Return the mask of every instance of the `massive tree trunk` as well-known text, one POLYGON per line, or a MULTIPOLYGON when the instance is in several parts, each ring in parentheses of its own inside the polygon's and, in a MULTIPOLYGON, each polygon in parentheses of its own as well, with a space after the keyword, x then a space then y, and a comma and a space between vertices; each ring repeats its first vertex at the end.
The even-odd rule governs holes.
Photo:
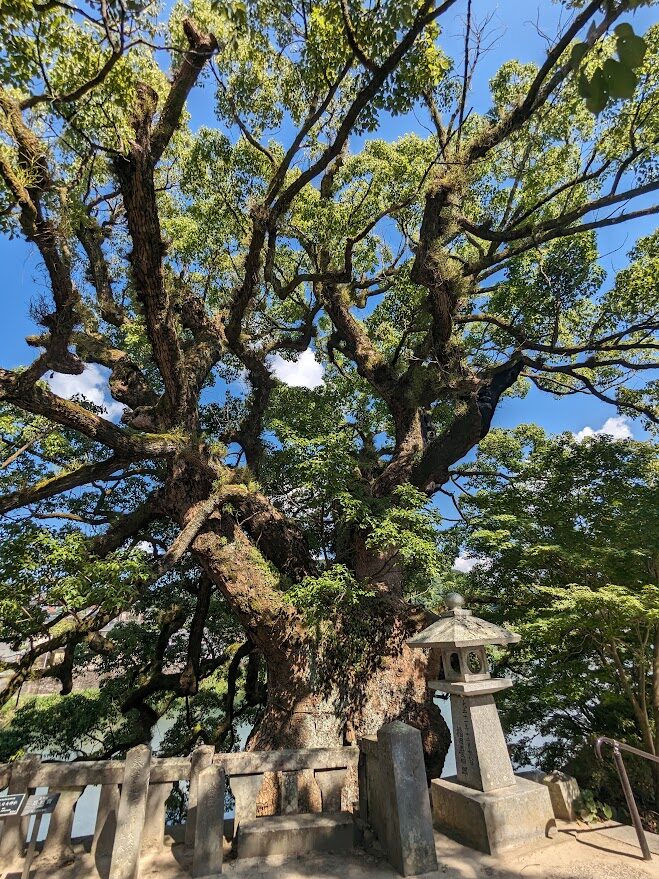
MULTIPOLYGON (((450 733, 427 687, 427 678, 438 676, 437 658, 407 647, 406 640, 430 621, 427 612, 404 601, 400 596, 400 576, 389 575, 350 614, 339 610, 329 619, 314 627, 289 603, 271 567, 264 559, 283 554, 278 541, 290 541, 283 519, 278 532, 263 514, 259 528, 268 530, 270 541, 266 543, 260 530, 258 547, 232 518, 214 512, 197 535, 192 546, 200 564, 225 597, 264 660, 267 671, 267 699, 263 715, 249 738, 249 749, 334 747, 355 742, 360 735, 373 734, 385 723, 399 718, 421 730, 429 776, 439 776, 450 742, 450 733)), ((357 577, 364 577, 367 567, 382 568, 382 558, 366 556, 358 547, 355 556, 357 577)), ((254 509, 247 524, 254 529, 259 519, 254 509)))
POLYGON ((432 656, 429 662, 423 652, 410 649, 404 642, 418 627, 419 615, 410 610, 387 614, 368 620, 374 637, 369 644, 351 644, 340 620, 331 620, 337 636, 317 640, 312 632, 282 634, 285 643, 291 645, 288 650, 279 644, 262 647, 268 674, 267 705, 262 719, 251 735, 248 747, 253 749, 334 747, 355 743, 361 735, 375 734, 383 724, 399 718, 421 730, 428 773, 432 778, 440 775, 450 742, 450 734, 426 682, 428 676, 437 677, 437 663, 432 656))

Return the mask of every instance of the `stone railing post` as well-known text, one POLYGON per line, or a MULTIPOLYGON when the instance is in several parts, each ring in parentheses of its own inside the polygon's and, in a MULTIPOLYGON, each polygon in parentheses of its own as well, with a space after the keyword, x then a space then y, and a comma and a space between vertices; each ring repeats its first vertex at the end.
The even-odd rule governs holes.
POLYGON ((286 771, 279 773, 280 785, 281 808, 280 809, 281 814, 296 814, 299 810, 299 771, 286 771))
POLYGON ((347 773, 347 769, 330 769, 326 770, 315 770, 314 775, 315 780, 321 792, 322 804, 322 809, 323 813, 337 812, 341 811, 342 801, 342 792, 347 773))
POLYGON ((390 863, 403 877, 436 871, 437 864, 428 786, 426 777, 421 736, 419 730, 398 721, 382 726, 377 736, 364 739, 359 743, 367 765, 360 775, 360 784, 365 784, 367 789, 364 793, 360 788, 360 812, 368 811, 368 821, 377 835, 390 863))
POLYGON ((363 736, 359 741, 360 755, 359 778, 359 810, 360 818, 371 826, 378 838, 384 839, 386 835, 385 830, 385 804, 382 798, 382 791, 380 758, 377 736, 363 736))
POLYGON ((185 846, 190 849, 195 845, 196 831, 198 786, 199 773, 212 764, 215 748, 211 746, 202 745, 196 748, 191 755, 191 763, 188 800, 188 808, 185 829, 185 846))
MULTIPOLYGON (((18 817, 6 818, 0 839, 0 864, 4 865, 10 863, 21 856, 26 838, 29 820, 18 817)), ((18 761, 12 766, 11 777, 8 787, 8 794, 16 794, 34 791, 29 782, 37 771, 41 760, 40 755, 28 754, 22 760, 18 761)))
POLYGON ((138 871, 142 837, 146 811, 151 759, 151 748, 146 745, 139 745, 129 751, 126 757, 124 774, 117 817, 117 824, 109 875, 109 879, 136 879, 138 871))
POLYGON ((194 847, 192 873, 193 879, 211 879, 221 874, 223 861, 225 786, 225 775, 222 767, 210 765, 198 774, 196 833, 194 847))

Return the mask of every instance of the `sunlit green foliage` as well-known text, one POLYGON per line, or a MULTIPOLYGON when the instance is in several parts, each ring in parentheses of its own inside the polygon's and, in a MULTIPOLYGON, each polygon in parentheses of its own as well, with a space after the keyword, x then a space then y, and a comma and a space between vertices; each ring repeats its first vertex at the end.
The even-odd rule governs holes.
MULTIPOLYGON (((461 504, 469 523, 463 532, 468 548, 484 561, 468 577, 468 589, 484 613, 509 622, 523 637, 520 646, 498 661, 515 675, 515 686, 501 702, 507 729, 518 742, 513 748, 520 763, 537 762, 549 769, 564 765, 576 772, 585 786, 593 769, 593 742, 596 735, 609 735, 653 752, 659 735, 659 705, 654 657, 659 646, 659 458, 656 447, 647 443, 594 436, 578 442, 568 434, 549 439, 536 427, 526 426, 507 433, 495 431, 483 442, 474 468, 481 475, 468 477, 469 495, 461 504)), ((613 781, 595 770, 595 779, 603 780, 605 801, 618 800, 613 781)), ((641 772, 638 782, 646 803, 655 798, 641 772)))

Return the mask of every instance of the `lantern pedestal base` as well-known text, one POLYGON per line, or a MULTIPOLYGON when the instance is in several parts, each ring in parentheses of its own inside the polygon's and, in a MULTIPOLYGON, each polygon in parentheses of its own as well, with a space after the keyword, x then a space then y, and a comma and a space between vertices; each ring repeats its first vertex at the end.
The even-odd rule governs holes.
POLYGON ((433 823, 436 830, 467 846, 489 854, 496 854, 511 848, 546 837, 555 825, 554 816, 548 790, 545 786, 516 776, 515 783, 508 787, 486 792, 471 789, 456 783, 455 777, 431 780, 431 792, 433 823))

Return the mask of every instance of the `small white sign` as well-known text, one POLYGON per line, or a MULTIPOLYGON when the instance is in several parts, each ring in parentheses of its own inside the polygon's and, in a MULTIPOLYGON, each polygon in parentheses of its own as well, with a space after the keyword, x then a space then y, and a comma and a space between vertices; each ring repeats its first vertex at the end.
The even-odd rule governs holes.
POLYGON ((40 815, 49 814, 53 812, 61 793, 53 793, 44 795, 32 795, 28 798, 27 803, 22 813, 22 816, 35 815, 40 815))

